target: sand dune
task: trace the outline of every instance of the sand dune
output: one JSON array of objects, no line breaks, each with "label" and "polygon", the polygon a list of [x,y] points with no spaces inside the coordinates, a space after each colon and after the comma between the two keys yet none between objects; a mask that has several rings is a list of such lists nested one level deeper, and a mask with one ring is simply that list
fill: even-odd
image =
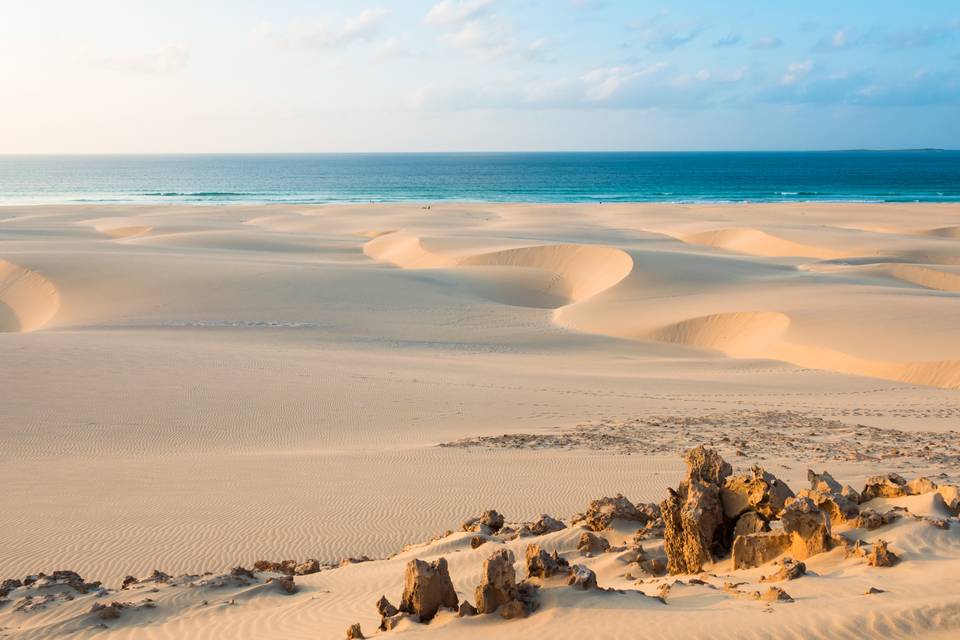
[{"label": "sand dune", "polygon": [[[960,418],[960,299],[955,278],[960,247],[951,233],[878,233],[866,227],[934,230],[955,227],[960,209],[944,205],[542,205],[447,205],[167,207],[56,206],[9,207],[0,226],[0,448],[4,451],[6,535],[0,549],[0,578],[68,568],[115,585],[126,573],[223,571],[262,558],[382,558],[306,577],[293,597],[262,588],[158,588],[155,609],[129,611],[106,631],[89,624],[91,601],[82,598],[26,613],[0,604],[0,635],[35,639],[69,631],[80,637],[339,637],[355,621],[371,632],[379,622],[372,604],[383,593],[396,600],[406,558],[447,556],[458,590],[475,587],[483,554],[461,533],[420,545],[483,509],[497,508],[518,519],[572,515],[593,498],[622,491],[635,500],[656,500],[680,478],[676,447],[707,438],[734,449],[743,437],[769,470],[802,487],[806,468],[842,448],[836,472],[855,485],[879,470],[959,482],[951,434]],[[953,576],[958,532],[907,520],[881,532],[910,561],[879,574],[850,559],[828,554],[809,565],[816,574],[787,589],[798,601],[782,606],[727,599],[701,585],[677,586],[666,609],[594,593],[579,599],[548,589],[546,609],[523,621],[442,619],[395,633],[403,637],[528,637],[578,637],[586,625],[607,637],[715,635],[718,627],[742,637],[857,637],[864,630],[898,636],[955,634],[960,608],[948,584],[930,580],[927,566]],[[456,449],[435,446],[460,439],[521,433],[541,438],[583,425],[609,426],[584,448]],[[824,432],[815,422],[777,423],[751,413],[707,431],[697,418],[742,409],[843,420],[843,448],[806,440]],[[657,451],[617,449],[631,420],[669,416]],[[586,559],[606,586],[635,588],[612,553]],[[546,542],[564,550],[577,541],[560,531]],[[919,514],[937,509],[912,497],[902,503]],[[875,447],[879,426],[899,429]],[[871,584],[888,590],[879,597],[861,595]]]},{"label": "sand dune", "polygon": [[[520,270],[526,270],[526,288],[536,292],[537,301],[541,300],[540,296],[551,296],[562,302],[553,306],[574,302],[593,296],[613,286],[629,274],[633,266],[632,258],[624,251],[607,247],[586,245],[547,245],[476,251],[473,247],[453,246],[401,232],[377,235],[363,247],[368,256],[406,268],[435,269],[462,267],[484,267],[517,269],[517,277],[523,277]],[[547,277],[531,287],[530,273],[540,272]],[[534,302],[528,306],[545,306]]]},{"label": "sand dune", "polygon": [[0,258],[0,332],[30,332],[40,328],[56,315],[60,305],[59,291],[55,285],[40,274]]},{"label": "sand dune", "polygon": [[757,256],[778,257],[792,256],[803,257],[814,257],[822,259],[830,259],[844,257],[850,254],[844,251],[794,242],[759,229],[749,228],[724,228],[681,236],[678,237],[684,242],[703,245]]}]

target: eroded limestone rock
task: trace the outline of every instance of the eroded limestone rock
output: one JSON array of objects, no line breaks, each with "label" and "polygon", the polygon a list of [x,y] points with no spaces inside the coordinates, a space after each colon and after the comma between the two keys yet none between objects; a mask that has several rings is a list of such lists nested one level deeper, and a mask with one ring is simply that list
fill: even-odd
[{"label": "eroded limestone rock", "polygon": [[424,622],[430,621],[441,607],[457,610],[458,598],[449,574],[446,558],[441,558],[430,563],[417,559],[411,560],[405,567],[404,588],[399,611],[414,615]]},{"label": "eroded limestone rock", "polygon": [[528,577],[548,578],[561,573],[569,573],[569,563],[564,559],[560,557],[555,550],[552,555],[547,553],[538,545],[532,544],[527,547],[525,554]]},{"label": "eroded limestone rock", "polygon": [[875,476],[868,478],[864,488],[861,493],[861,497],[864,502],[880,497],[887,498],[894,498],[908,495],[907,484],[906,480],[898,474],[894,473],[887,473],[889,474]]},{"label": "eroded limestone rock", "polygon": [[598,587],[595,573],[590,569],[585,566],[580,564],[576,564],[571,567],[571,573],[568,579],[567,584],[575,588],[582,590],[595,589]]},{"label": "eroded limestone rock", "polygon": [[746,511],[754,511],[768,520],[776,517],[784,507],[788,499],[794,497],[793,491],[782,481],[758,466],[754,466],[750,473],[726,478],[722,487],[721,494],[725,515],[732,520]]},{"label": "eroded limestone rock", "polygon": [[513,552],[508,549],[499,549],[484,561],[481,581],[475,592],[476,607],[479,613],[493,613],[502,605],[517,599],[517,588],[514,565],[515,558]]}]

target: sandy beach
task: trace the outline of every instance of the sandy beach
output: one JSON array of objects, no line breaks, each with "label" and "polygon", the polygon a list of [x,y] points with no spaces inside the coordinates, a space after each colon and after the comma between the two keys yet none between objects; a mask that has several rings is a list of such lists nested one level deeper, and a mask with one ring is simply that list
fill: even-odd
[{"label": "sandy beach", "polygon": [[[637,521],[620,521],[594,532],[620,551],[580,554],[583,528],[572,520],[595,499],[622,494],[635,504],[660,503],[690,473],[683,454],[701,443],[717,451],[741,475],[757,463],[796,492],[812,487],[806,470],[826,471],[859,493],[877,473],[929,478],[940,490],[960,480],[960,204],[797,203],[730,205],[626,204],[394,204],[333,206],[8,206],[0,208],[0,428],[4,473],[0,580],[70,569],[112,591],[76,593],[61,584],[16,587],[0,600],[0,638],[339,638],[356,622],[370,638],[382,620],[375,604],[382,594],[399,606],[407,562],[445,557],[458,597],[473,602],[483,563],[496,548],[514,552],[518,580],[527,576],[527,546],[536,543],[594,571],[599,588],[580,592],[553,578],[541,580],[536,610],[518,620],[442,612],[428,625],[407,619],[375,636],[411,638],[607,638],[956,637],[960,632],[960,523],[948,492],[928,488],[858,502],[858,508],[901,515],[871,530],[838,520],[832,533],[848,537],[805,559],[807,576],[780,584],[794,602],[755,600],[772,565],[735,569],[725,556],[688,575],[642,570],[630,555]],[[323,570],[297,577],[293,595],[265,581],[278,572],[230,575],[231,568],[287,559],[316,559]],[[849,541],[873,549],[882,537],[900,560],[892,567],[871,566]],[[506,530],[463,529],[460,523],[493,508],[506,517]],[[546,513],[566,526],[537,536],[510,535]],[[116,619],[96,616],[95,603],[130,602]],[[651,558],[667,559],[659,537],[642,542]],[[156,569],[172,577],[120,587],[125,577],[147,578]]]}]

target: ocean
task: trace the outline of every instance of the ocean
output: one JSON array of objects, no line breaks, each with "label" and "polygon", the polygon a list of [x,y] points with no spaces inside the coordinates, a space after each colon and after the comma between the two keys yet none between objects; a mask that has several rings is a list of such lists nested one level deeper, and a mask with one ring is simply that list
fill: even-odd
[{"label": "ocean", "polygon": [[919,150],[915,151],[553,153],[414,153],[44,156],[0,156],[0,204],[53,203],[165,203],[190,204],[269,203],[351,203],[395,201],[584,202],[778,202],[783,201],[960,202],[960,151]]}]

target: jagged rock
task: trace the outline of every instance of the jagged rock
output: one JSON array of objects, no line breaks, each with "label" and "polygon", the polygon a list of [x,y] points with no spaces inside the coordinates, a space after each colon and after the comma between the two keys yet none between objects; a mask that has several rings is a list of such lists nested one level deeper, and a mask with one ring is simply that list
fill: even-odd
[{"label": "jagged rock", "polygon": [[782,589],[778,587],[771,587],[761,596],[761,600],[768,602],[794,602],[794,599]]},{"label": "jagged rock", "polygon": [[823,493],[830,493],[839,494],[843,491],[843,487],[826,471],[817,473],[810,469],[807,469],[807,477],[810,484],[810,489],[816,491]]},{"label": "jagged rock", "polygon": [[802,562],[792,560],[791,558],[785,557],[779,562],[780,568],[777,572],[769,576],[765,576],[761,578],[761,582],[776,582],[794,580],[806,574],[806,565]]},{"label": "jagged rock", "polygon": [[706,448],[701,445],[686,452],[685,458],[688,468],[687,479],[700,481],[707,484],[722,485],[727,477],[732,473],[732,468],[715,450]]},{"label": "jagged rock", "polygon": [[921,476],[908,482],[906,486],[908,492],[912,495],[919,495],[932,492],[937,491],[938,485],[927,477]]},{"label": "jagged rock", "polygon": [[528,577],[533,577],[548,578],[561,572],[565,573],[569,571],[569,563],[558,555],[555,550],[552,555],[548,554],[538,545],[531,544],[527,547],[525,552]]},{"label": "jagged rock", "polygon": [[899,561],[898,556],[889,550],[887,542],[879,538],[872,546],[871,550],[867,555],[867,561],[870,566],[881,567],[891,567]]},{"label": "jagged rock", "polygon": [[[339,566],[343,567],[352,564],[356,564],[360,563],[369,562],[373,560],[365,555],[358,557],[352,557],[346,558],[341,561]],[[284,561],[287,562],[293,562],[291,561]]]},{"label": "jagged rock", "polygon": [[784,507],[788,499],[794,497],[793,491],[785,484],[759,466],[754,466],[749,474],[727,477],[720,492],[725,515],[732,519],[747,511],[755,511],[768,520],[775,517]]},{"label": "jagged rock", "polygon": [[160,583],[168,583],[172,580],[171,576],[162,571],[155,569],[151,575],[146,579],[142,581],[145,582],[150,581]]},{"label": "jagged rock", "polygon": [[479,535],[471,537],[471,549],[475,549],[485,544],[488,540],[484,537]]},{"label": "jagged rock", "polygon": [[829,550],[831,544],[830,527],[830,521],[811,499],[807,497],[800,497],[791,501],[780,515],[784,532],[792,535],[791,550],[793,556],[802,560]]},{"label": "jagged rock", "polygon": [[812,500],[820,510],[827,514],[833,524],[844,524],[848,519],[856,518],[859,513],[859,507],[857,503],[852,500],[837,493],[824,493],[817,490],[810,489],[800,490],[796,497],[806,497]]},{"label": "jagged rock", "polygon": [[792,535],[782,530],[764,532],[738,536],[734,541],[732,551],[733,569],[751,568],[760,566],[769,562],[790,549],[792,541]]},{"label": "jagged rock", "polygon": [[527,612],[523,603],[518,600],[512,600],[500,606],[500,614],[502,618],[510,620],[509,619],[523,618],[527,616]]},{"label": "jagged rock", "polygon": [[381,617],[391,617],[397,614],[399,610],[387,599],[383,594],[376,604],[376,607]]},{"label": "jagged rock", "polygon": [[139,582],[137,578],[131,575],[128,575],[123,579],[121,589],[128,589],[132,585],[136,584]]},{"label": "jagged rock", "polygon": [[504,524],[504,517],[495,510],[487,510],[480,516],[480,523],[490,528],[494,532],[500,531]]},{"label": "jagged rock", "polygon": [[619,494],[613,498],[605,497],[591,502],[586,512],[575,516],[572,520],[574,524],[581,523],[593,531],[600,531],[608,528],[614,519],[618,519],[645,523],[650,520],[650,515],[640,510],[623,495]]},{"label": "jagged rock", "polygon": [[458,617],[471,617],[477,615],[478,611],[470,602],[465,599],[460,603],[458,613]]},{"label": "jagged rock", "polygon": [[871,586],[864,594],[865,595],[872,595],[884,593],[887,591],[874,587]]},{"label": "jagged rock", "polygon": [[742,535],[748,535],[752,533],[758,533],[764,531],[769,530],[769,525],[760,515],[752,511],[748,511],[737,518],[734,530],[734,537]]},{"label": "jagged rock", "polygon": [[595,573],[584,565],[576,564],[571,567],[571,573],[568,579],[567,584],[581,590],[595,589],[598,587]]},{"label": "jagged rock", "polygon": [[906,484],[906,480],[901,476],[895,473],[888,473],[890,474],[874,476],[867,479],[865,486],[861,494],[862,501],[866,502],[878,497],[889,498],[894,498],[908,495]]},{"label": "jagged rock", "polygon": [[609,542],[603,536],[598,536],[593,533],[584,531],[581,535],[578,542],[577,550],[582,554],[594,554],[606,552],[610,547]]},{"label": "jagged rock", "polygon": [[538,520],[529,526],[529,532],[533,535],[537,536],[561,530],[566,528],[566,525],[562,522],[546,514],[542,514]]},{"label": "jagged rock", "polygon": [[940,485],[937,490],[947,509],[949,511],[954,515],[960,515],[960,488],[954,485]]},{"label": "jagged rock", "polygon": [[360,623],[355,623],[348,628],[346,634],[346,640],[364,640],[365,638],[362,632]]},{"label": "jagged rock", "polygon": [[458,603],[458,598],[448,571],[447,561],[444,557],[429,563],[418,559],[410,560],[405,568],[404,589],[398,610],[417,616],[422,623],[431,620],[436,614],[440,607],[444,607],[456,610]]},{"label": "jagged rock", "polygon": [[293,594],[298,590],[293,576],[289,575],[278,578],[271,578],[266,582],[271,583],[276,583],[278,588],[282,591],[288,594]]},{"label": "jagged rock", "polygon": [[699,573],[705,563],[714,561],[713,549],[717,545],[716,536],[725,519],[720,499],[720,487],[715,484],[706,484],[693,477],[681,486],[681,493],[671,490],[668,499],[661,503],[661,509],[666,526],[664,547],[667,554],[667,566],[670,574]]},{"label": "jagged rock", "polygon": [[687,477],[676,490],[670,490],[667,499],[659,504],[664,524],[664,547],[667,557],[667,568],[671,574],[699,573],[705,563],[726,552],[729,543],[725,541],[726,531],[733,525],[725,517],[720,495],[722,485],[731,472],[731,467],[716,452],[701,446],[688,451],[685,456],[688,468]]},{"label": "jagged rock", "polygon": [[479,613],[494,613],[500,606],[517,599],[517,588],[514,565],[515,558],[513,552],[504,548],[496,551],[484,561],[480,584],[476,588],[475,595],[476,607]]},{"label": "jagged rock", "polygon": [[845,498],[850,501],[856,504],[860,504],[863,500],[861,494],[854,489],[848,485],[844,485],[840,493],[841,497]]},{"label": "jagged rock", "polygon": [[882,526],[886,525],[900,517],[900,513],[893,511],[889,511],[881,514],[872,509],[865,509],[858,514],[854,524],[855,528],[861,528],[869,530],[873,530]]}]

